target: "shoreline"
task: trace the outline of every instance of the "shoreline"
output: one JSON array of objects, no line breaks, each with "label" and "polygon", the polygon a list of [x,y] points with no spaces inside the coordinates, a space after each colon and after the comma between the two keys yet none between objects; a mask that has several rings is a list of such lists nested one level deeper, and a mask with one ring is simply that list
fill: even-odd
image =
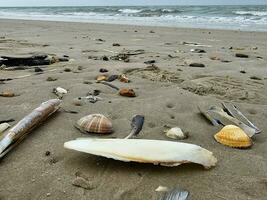
[{"label": "shoreline", "polygon": [[255,33],[266,33],[267,31],[266,29],[266,31],[254,30],[256,31],[250,30],[234,29],[230,29],[210,28],[200,28],[186,27],[166,26],[145,25],[135,24],[130,24],[118,23],[100,22],[74,21],[49,20],[31,19],[16,19],[0,18],[0,21],[12,21],[31,22],[39,22],[56,23],[60,22],[63,23],[76,24],[74,23],[81,24],[88,24],[104,26],[112,26],[112,25],[116,26],[135,27],[143,27],[148,29],[149,28],[157,28],[162,29],[160,28],[171,29],[191,30],[210,31],[217,31],[236,32]]}]

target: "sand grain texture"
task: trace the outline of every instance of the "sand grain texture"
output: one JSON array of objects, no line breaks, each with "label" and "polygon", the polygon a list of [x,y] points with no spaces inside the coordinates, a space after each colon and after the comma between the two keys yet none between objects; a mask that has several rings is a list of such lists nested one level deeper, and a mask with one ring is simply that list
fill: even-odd
[{"label": "sand grain texture", "polygon": [[[10,81],[0,84],[0,91],[11,90],[21,95],[10,98],[0,97],[0,120],[14,118],[17,122],[42,102],[55,97],[51,90],[59,85],[70,91],[63,97],[65,109],[78,111],[78,114],[59,112],[34,131],[15,149],[0,162],[0,200],[41,199],[53,199],[128,200],[159,199],[159,193],[154,190],[160,185],[172,188],[177,185],[190,191],[190,200],[214,200],[229,199],[242,200],[247,199],[262,200],[267,198],[267,149],[266,145],[267,89],[267,38],[266,33],[213,30],[167,28],[153,27],[154,33],[150,33],[151,27],[78,23],[48,22],[9,20],[0,20],[1,34],[4,38],[0,39],[0,55],[18,55],[34,53],[50,53],[58,55],[68,55],[73,60],[67,63],[57,63],[44,68],[44,73]],[[84,135],[72,126],[79,118],[92,113],[100,113],[112,119],[114,132],[111,136],[122,138],[129,134],[131,118],[136,114],[145,115],[145,123],[140,138],[171,140],[164,135],[164,124],[173,127],[178,126],[189,132],[190,137],[183,142],[197,144],[213,152],[218,160],[217,166],[209,170],[195,164],[187,164],[172,168],[134,163],[126,163],[67,150],[62,147],[65,142]],[[247,117],[263,130],[262,134],[258,135],[252,148],[247,150],[232,149],[219,144],[212,137],[219,129],[212,126],[200,116],[197,105],[218,105],[223,100],[234,102]],[[127,75],[132,82],[124,83],[117,81],[111,82],[119,88],[125,87],[134,89],[138,97],[130,98],[119,96],[118,91],[105,85],[94,83],[101,67],[107,69],[109,74],[120,74],[128,70]],[[123,48],[132,50],[143,49],[146,53],[130,56],[130,62],[111,60],[107,61],[90,59],[88,57],[114,56],[114,52],[120,52]],[[94,89],[101,90],[99,97],[104,99],[93,104],[87,103],[81,106],[75,106],[71,103],[74,98],[85,95]],[[71,185],[77,174],[95,185],[91,191]],[[198,54],[190,52],[191,46],[182,45],[183,41],[200,43],[213,46],[202,48],[208,53]],[[18,71],[0,71],[0,78],[10,78],[35,73],[33,69]],[[155,59],[156,70],[145,70],[148,65],[143,62]],[[205,64],[205,68],[190,68],[187,63],[197,62]],[[234,53],[247,53],[250,58],[237,58]],[[222,62],[218,59],[209,59],[214,56],[233,62]],[[250,76],[259,76],[262,80],[251,80]],[[232,46],[246,49],[242,50],[228,49]],[[56,81],[45,81],[49,77],[55,77]],[[69,68],[72,72],[65,72],[64,68]],[[112,46],[117,42],[122,46]],[[51,151],[50,155],[46,155],[45,151]],[[84,84],[85,80],[93,84]],[[247,73],[239,73],[243,69]],[[100,38],[106,41],[95,40]],[[255,51],[252,47],[258,47]]]}]

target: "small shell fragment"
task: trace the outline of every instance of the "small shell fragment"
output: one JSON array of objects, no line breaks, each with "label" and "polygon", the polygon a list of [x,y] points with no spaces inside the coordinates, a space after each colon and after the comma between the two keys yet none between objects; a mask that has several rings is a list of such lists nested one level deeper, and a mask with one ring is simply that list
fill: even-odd
[{"label": "small shell fragment", "polygon": [[181,129],[182,128],[176,127],[172,128],[170,130],[166,131],[166,136],[170,138],[175,139],[182,140],[188,138],[188,133],[184,133]]},{"label": "small shell fragment", "polygon": [[5,91],[1,93],[0,92],[0,96],[5,97],[13,97],[16,95],[14,93],[8,90],[6,91]]},{"label": "small shell fragment", "polygon": [[75,125],[75,127],[79,129],[81,132],[88,133],[107,134],[112,133],[112,124],[110,120],[108,118],[101,114],[93,114],[80,118]]},{"label": "small shell fragment", "polygon": [[57,88],[53,88],[53,93],[54,93],[60,98],[62,98],[64,94],[67,94],[69,92],[67,90],[61,87],[55,87]]},{"label": "small shell fragment", "polygon": [[10,124],[6,123],[1,123],[0,126],[0,135],[2,133],[10,127]]},{"label": "small shell fragment", "polygon": [[103,81],[107,80],[108,77],[105,75],[98,75],[96,78],[97,81]]},{"label": "small shell fragment", "polygon": [[129,83],[130,82],[128,77],[124,74],[120,75],[119,78],[120,82],[127,83]]},{"label": "small shell fragment", "polygon": [[224,145],[236,148],[247,148],[251,146],[252,146],[253,143],[250,137],[240,128],[234,125],[228,125],[224,127],[218,133],[214,135],[215,140],[220,143]]},{"label": "small shell fragment", "polygon": [[159,192],[165,192],[169,191],[169,188],[164,186],[158,186],[158,188],[154,191]]},{"label": "small shell fragment", "polygon": [[174,188],[174,189],[168,192],[167,192],[162,196],[160,200],[187,200],[189,195],[189,192],[185,190],[178,188]]}]

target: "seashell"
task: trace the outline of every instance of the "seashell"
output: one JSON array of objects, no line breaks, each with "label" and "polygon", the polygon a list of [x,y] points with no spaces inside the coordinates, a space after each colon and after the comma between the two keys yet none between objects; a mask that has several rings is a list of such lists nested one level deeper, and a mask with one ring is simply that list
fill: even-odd
[{"label": "seashell", "polygon": [[167,192],[162,196],[160,200],[184,200],[188,199],[189,193],[188,191],[178,188],[174,188],[174,189],[168,192]]},{"label": "seashell", "polygon": [[67,90],[61,87],[55,87],[57,88],[53,88],[53,93],[54,93],[60,98],[62,98],[64,94],[67,94],[68,93]]},{"label": "seashell", "polygon": [[224,127],[218,133],[214,135],[215,140],[220,143],[227,146],[238,148],[247,148],[253,145],[251,138],[240,128],[234,125],[228,125]]},{"label": "seashell", "polygon": [[169,191],[169,188],[164,186],[158,186],[158,188],[154,191],[159,192],[165,192]]},{"label": "seashell", "polygon": [[6,123],[1,123],[0,126],[0,133],[4,133],[3,132],[10,127],[10,124]]},{"label": "seashell", "polygon": [[196,163],[202,165],[206,168],[209,168],[216,165],[217,159],[213,155],[213,153],[197,145],[178,142],[174,142],[159,140],[135,139],[108,139],[86,138],[82,138],[67,142],[64,145],[65,148],[87,153],[126,162],[130,162],[130,161],[142,163],[151,163],[155,165],[161,165],[171,167],[177,166],[184,163]]},{"label": "seashell", "polygon": [[131,97],[135,97],[136,95],[133,89],[123,88],[121,90],[120,88],[119,94],[122,96]]},{"label": "seashell", "polygon": [[130,82],[128,77],[124,74],[120,75],[119,78],[120,82],[127,83],[129,83]]},{"label": "seashell", "polygon": [[173,139],[179,139],[177,140],[181,139],[182,140],[188,138],[188,133],[184,133],[181,129],[182,128],[176,127],[172,128],[170,130],[166,131],[166,136]]},{"label": "seashell", "polygon": [[108,118],[101,114],[92,114],[81,118],[82,119],[79,119],[75,125],[75,127],[79,129],[81,132],[90,133],[94,133],[105,134],[112,133],[112,124],[110,120]]},{"label": "seashell", "polygon": [[96,78],[97,81],[103,81],[107,80],[108,76],[107,78],[107,75],[98,75]]},{"label": "seashell", "polygon": [[144,116],[140,115],[135,115],[132,120],[131,125],[131,127],[132,129],[130,133],[125,139],[128,139],[132,137],[133,136],[137,136],[142,129],[144,122]]},{"label": "seashell", "polygon": [[13,97],[16,95],[12,92],[7,90],[8,91],[5,91],[1,93],[0,92],[0,96],[5,97]]}]

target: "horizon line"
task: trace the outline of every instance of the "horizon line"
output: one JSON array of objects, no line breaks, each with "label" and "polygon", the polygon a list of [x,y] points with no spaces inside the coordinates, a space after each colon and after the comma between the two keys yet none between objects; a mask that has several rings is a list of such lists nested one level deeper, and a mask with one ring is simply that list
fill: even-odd
[{"label": "horizon line", "polygon": [[39,7],[108,7],[106,6],[111,7],[133,7],[150,6],[267,6],[267,4],[203,4],[168,4],[170,5],[166,4],[168,5],[43,5],[29,6],[25,5],[21,6],[22,5],[16,6],[0,6],[0,8],[9,8],[26,7],[30,8]]}]

